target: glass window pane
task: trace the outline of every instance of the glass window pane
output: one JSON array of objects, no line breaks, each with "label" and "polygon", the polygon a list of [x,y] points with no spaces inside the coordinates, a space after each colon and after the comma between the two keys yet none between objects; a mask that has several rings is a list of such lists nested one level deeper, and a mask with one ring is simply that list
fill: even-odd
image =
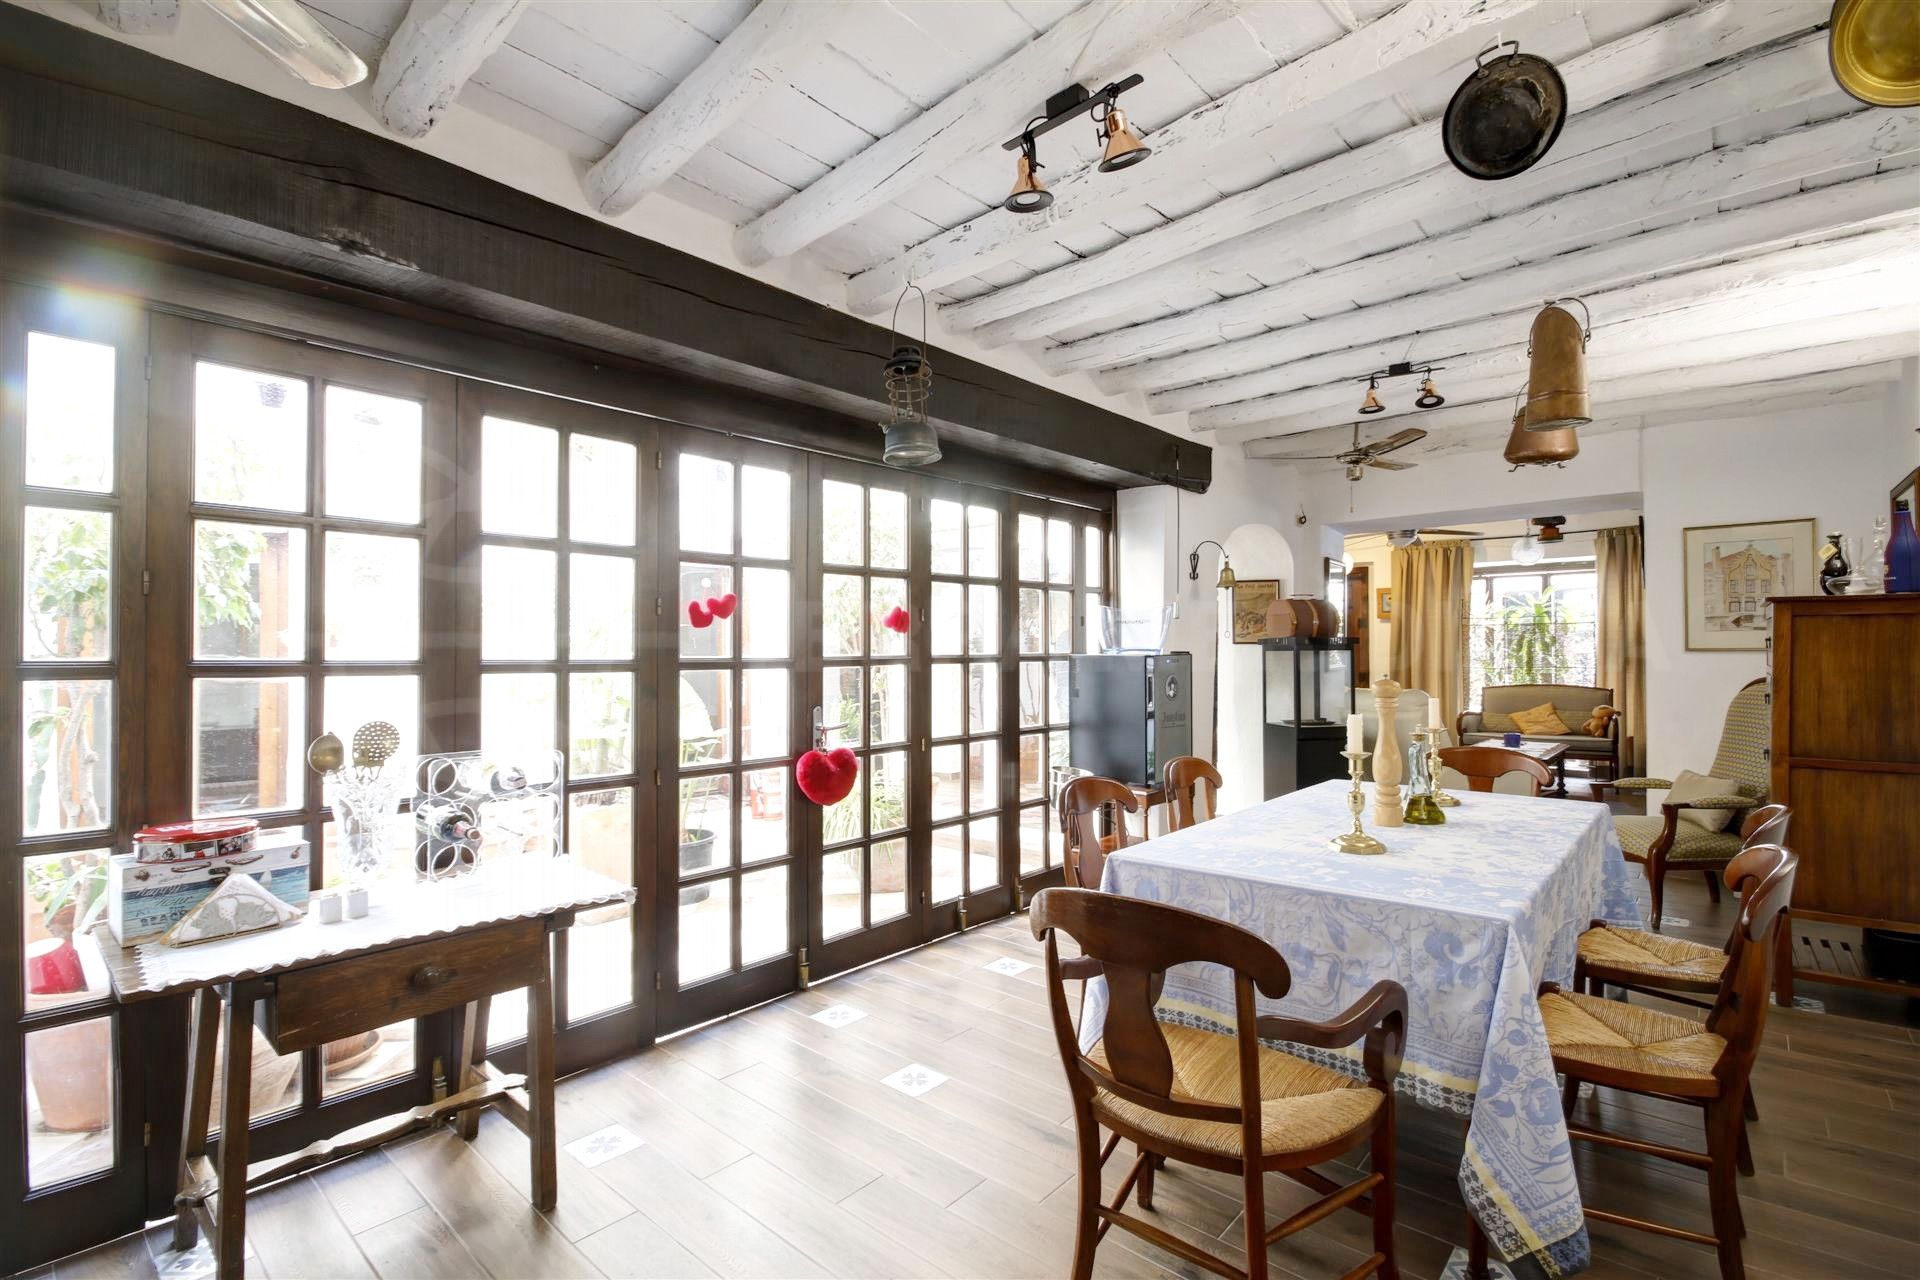
[{"label": "glass window pane", "polygon": [[113,519],[110,513],[27,506],[24,515],[24,580],[23,653],[27,660],[106,660],[111,654],[111,622],[114,605],[113,578]]},{"label": "glass window pane", "polygon": [[1001,881],[998,851],[999,847],[999,821],[996,817],[971,821],[968,825],[969,858],[968,862],[969,892],[976,892],[998,885]]},{"label": "glass window pane", "polygon": [[905,570],[908,566],[907,499],[903,492],[873,487],[869,492],[869,563],[873,568]]},{"label": "glass window pane", "polygon": [[844,746],[859,748],[863,743],[863,721],[865,706],[863,695],[863,669],[856,666],[830,666],[823,669],[823,725],[829,749]]},{"label": "glass window pane", "polygon": [[751,771],[743,775],[746,792],[741,819],[741,859],[744,864],[786,856],[789,851],[786,820],[789,774],[785,768]]},{"label": "glass window pane", "polygon": [[1072,526],[1066,520],[1050,519],[1048,523],[1047,540],[1048,582],[1064,584],[1074,580],[1074,543]]},{"label": "glass window pane", "polygon": [[[321,1090],[322,1097],[338,1097],[410,1075],[415,1067],[414,1033],[416,1024],[411,1019],[328,1042],[323,1048]],[[576,926],[571,935],[577,939],[581,932]]]},{"label": "glass window pane", "polygon": [[741,879],[741,964],[749,965],[789,951],[788,870],[787,866],[776,866],[743,875]]},{"label": "glass window pane", "polygon": [[550,538],[558,533],[558,433],[551,428],[489,416],[483,419],[481,523],[485,532]]},{"label": "glass window pane", "polygon": [[[1048,806],[1036,805],[1021,810],[1019,816],[1019,870],[1023,877],[1047,868]],[[1026,747],[1023,742],[1023,762]]]},{"label": "glass window pane", "polygon": [[324,398],[325,510],[329,515],[418,524],[422,508],[422,405],[415,401],[330,384]]},{"label": "glass window pane", "polygon": [[1045,630],[1044,605],[1045,593],[1039,588],[1019,588],[1018,593],[1018,651],[1023,654],[1036,654],[1044,652]]},{"label": "glass window pane", "polygon": [[977,577],[999,577],[998,548],[998,513],[990,507],[968,506],[967,511],[968,541],[968,574]]},{"label": "glass window pane", "polygon": [[682,987],[731,969],[731,879],[720,879],[702,884],[682,887],[679,894],[679,919],[678,980]]},{"label": "glass window pane", "polygon": [[872,845],[868,853],[869,917],[871,924],[876,925],[905,915],[907,907],[907,848],[905,839],[896,839]]},{"label": "glass window pane", "polygon": [[631,547],[635,540],[637,508],[637,449],[628,442],[575,433],[569,440],[569,534],[575,540]]},{"label": "glass window pane", "polygon": [[635,563],[629,558],[575,553],[569,556],[569,652],[571,659],[585,661],[617,661],[631,659],[634,653]]},{"label": "glass window pane", "polygon": [[[632,1003],[632,905],[621,903],[592,909],[579,915],[568,933],[568,1013],[571,1022]],[[633,847],[633,795],[627,787],[571,793],[569,797],[568,851],[578,863],[623,885],[632,885]]]},{"label": "glass window pane", "polygon": [[23,715],[23,833],[30,836],[101,828],[111,824],[114,746],[112,684],[105,680],[28,680],[21,684]]},{"label": "glass window pane", "polygon": [[731,553],[734,549],[733,526],[733,466],[728,462],[684,453],[677,462],[680,545],[681,550]]},{"label": "glass window pane", "polygon": [[866,788],[869,781],[869,768],[863,760],[860,775],[847,797],[822,809],[822,843],[828,847],[859,839],[865,834],[864,821],[866,813]]},{"label": "glass window pane", "polygon": [[823,938],[830,939],[859,930],[862,926],[862,883],[866,850],[864,846],[855,845],[821,854],[820,866],[821,902],[821,925]]},{"label": "glass window pane", "polygon": [[998,719],[998,705],[1000,670],[996,663],[975,663],[969,668],[968,689],[968,732],[973,734],[997,732],[999,728]]},{"label": "glass window pane", "polygon": [[959,663],[935,663],[932,667],[931,694],[931,734],[935,737],[950,737],[960,735],[966,722],[966,667]]},{"label": "glass window pane", "polygon": [[967,763],[965,745],[959,743],[932,747],[931,753],[932,791],[932,819],[936,821],[961,815],[963,808],[964,773]]},{"label": "glass window pane", "polygon": [[980,813],[997,808],[999,801],[999,789],[998,742],[993,740],[980,740],[968,743],[968,809],[970,813]]},{"label": "glass window pane", "polygon": [[868,608],[869,632],[869,653],[878,656],[902,656],[908,652],[909,633],[893,630],[882,623],[895,607],[905,609],[907,601],[907,584],[905,579],[875,576],[869,580],[870,598]]},{"label": "glass window pane", "polygon": [[1048,734],[1050,776],[1052,771],[1069,767],[1070,749],[1070,734],[1063,731],[1056,731]]},{"label": "glass window pane", "polygon": [[416,675],[329,675],[322,680],[322,713],[316,732],[331,731],[350,747],[355,730],[372,721],[386,721],[396,728],[400,741],[388,769],[408,778],[419,755],[420,679]]},{"label": "glass window pane", "polygon": [[112,993],[107,974],[92,927],[106,916],[109,849],[94,850],[35,856],[24,859],[23,929],[26,1012],[33,1013],[107,997]]},{"label": "glass window pane", "polygon": [[1070,686],[1069,663],[1063,660],[1049,661],[1049,691],[1049,722],[1056,725],[1066,724],[1070,718]]},{"label": "glass window pane", "polygon": [[633,768],[634,715],[632,674],[628,672],[575,672],[569,675],[568,729],[570,740],[570,774],[576,778],[629,774]]},{"label": "glass window pane", "polygon": [[307,444],[309,387],[306,381],[201,361],[196,364],[195,421],[195,497],[201,502],[289,511],[308,510]]},{"label": "glass window pane", "polygon": [[933,830],[932,835],[932,898],[935,903],[950,901],[961,896],[964,891],[963,866],[965,835],[965,824],[957,824]]},{"label": "glass window pane", "polygon": [[553,751],[556,745],[555,711],[556,677],[547,673],[492,673],[481,676],[481,743],[484,750],[503,758],[524,758]]},{"label": "glass window pane", "polygon": [[305,656],[307,589],[307,535],[305,529],[199,520],[195,524],[195,655],[196,659],[300,660]]},{"label": "glass window pane", "polygon": [[113,491],[114,449],[115,351],[113,347],[34,331],[27,338],[26,439],[25,481],[29,485],[97,492]]},{"label": "glass window pane", "polygon": [[864,515],[865,495],[861,486],[829,479],[822,482],[821,497],[822,558],[827,564],[864,565]]},{"label": "glass window pane", "polygon": [[307,741],[305,709],[306,681],[301,677],[198,678],[193,682],[192,741],[193,812],[197,815],[300,808],[304,798],[304,751]]},{"label": "glass window pane", "polygon": [[[415,661],[420,654],[420,543],[418,539],[329,531],[325,542],[325,583],[326,657],[331,660]],[[541,590],[547,594],[546,657],[552,652],[553,554],[489,547],[483,550],[483,629],[494,639],[500,622],[501,605],[517,605],[521,621],[508,629],[511,636],[537,616]],[[514,586],[506,587],[496,553],[510,551],[515,564],[530,564],[533,576],[524,578],[516,571]],[[489,653],[485,656],[524,656]]]},{"label": "glass window pane", "polygon": [[748,556],[784,560],[790,556],[791,480],[786,471],[745,465],[741,472],[742,508],[741,553]]},{"label": "glass window pane", "polygon": [[[481,561],[482,620],[481,657],[487,660],[550,661],[556,656],[557,552],[513,546],[483,545]],[[332,539],[341,535],[329,534],[330,550]]]},{"label": "glass window pane", "polygon": [[864,640],[867,627],[864,609],[863,580],[856,576],[823,573],[821,583],[822,634],[822,654],[828,657],[861,655],[864,651]]},{"label": "glass window pane", "polygon": [[1103,586],[1104,578],[1105,547],[1104,532],[1099,527],[1089,525],[1084,528],[1085,557],[1084,576],[1085,585],[1098,590]]},{"label": "glass window pane", "polygon": [[684,767],[724,762],[732,758],[732,672],[722,669],[695,669],[680,672],[678,683],[679,764]]},{"label": "glass window pane", "polygon": [[[683,563],[679,566],[680,598],[678,621],[681,656],[704,658],[731,656],[734,621],[739,615],[739,599],[734,587],[733,569],[726,565]],[[724,596],[736,594],[734,615],[724,618],[713,613],[713,601],[719,601],[724,609]]]},{"label": "glass window pane", "polygon": [[935,581],[931,589],[931,650],[934,655],[957,655],[963,652],[964,620],[964,586],[958,583]]},{"label": "glass window pane", "polygon": [[112,1016],[103,1016],[80,1022],[28,1032],[24,1039],[25,1053],[28,1187],[37,1189],[102,1171],[114,1164],[114,1094],[115,1058]]},{"label": "glass window pane", "polygon": [[881,664],[870,668],[870,741],[876,745],[902,742],[906,740],[909,690],[908,669],[902,664]]},{"label": "glass window pane", "polygon": [[907,824],[907,758],[905,752],[879,752],[869,757],[869,834],[885,834],[903,830]]},{"label": "glass window pane", "polygon": [[968,587],[968,636],[967,653],[972,654],[993,654],[998,652],[999,639],[998,620],[999,589],[993,586],[976,584]]},{"label": "glass window pane", "polygon": [[790,711],[789,672],[783,668],[752,668],[743,672],[741,727],[742,738],[741,759],[763,759],[784,757],[793,754],[789,731]]},{"label": "glass window pane", "polygon": [[1018,556],[1018,578],[1029,581],[1042,581],[1045,577],[1045,562],[1044,521],[1038,516],[1024,513],[1019,515],[1017,524]]},{"label": "glass window pane", "polygon": [[1023,802],[1044,799],[1046,795],[1045,745],[1044,734],[1030,733],[1019,736],[1019,800]]},{"label": "glass window pane", "polygon": [[1043,710],[1045,703],[1045,664],[1035,661],[1024,661],[1019,664],[1018,683],[1019,706],[1018,713],[1018,728],[1038,727],[1044,723]]},{"label": "glass window pane", "polygon": [[[254,1122],[295,1109],[300,1105],[303,1093],[300,1075],[302,1053],[276,1054],[257,1026],[251,1029],[250,1059],[249,1118]],[[211,1129],[217,1133],[221,1114],[227,1049],[226,1019],[221,1017],[216,1035],[213,1087],[210,1111]],[[496,998],[493,1017],[500,1017],[500,1005]],[[519,1024],[524,1027],[524,1016]]]},{"label": "glass window pane", "polygon": [[791,630],[791,595],[789,570],[748,566],[743,569],[738,614],[742,657],[750,659],[780,659],[788,656]]},{"label": "glass window pane", "polygon": [[1073,649],[1073,597],[1071,592],[1057,590],[1048,592],[1048,651],[1054,653],[1070,653]]},{"label": "glass window pane", "polygon": [[681,779],[680,786],[679,874],[683,877],[730,865],[732,857],[732,835],[734,780],[731,774],[713,774]]},{"label": "glass window pane", "polygon": [[929,504],[930,538],[930,567],[934,574],[962,574],[965,570],[965,539],[963,507],[959,503],[935,498]]}]

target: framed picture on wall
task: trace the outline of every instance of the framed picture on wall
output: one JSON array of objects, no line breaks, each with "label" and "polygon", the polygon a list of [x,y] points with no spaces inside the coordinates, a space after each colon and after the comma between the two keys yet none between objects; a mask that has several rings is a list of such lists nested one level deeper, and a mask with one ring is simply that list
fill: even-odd
[{"label": "framed picture on wall", "polygon": [[1391,622],[1392,618],[1393,590],[1390,586],[1376,589],[1376,617],[1383,622]]},{"label": "framed picture on wall", "polygon": [[1238,579],[1232,587],[1232,641],[1237,644],[1255,644],[1267,635],[1267,609],[1280,597],[1280,580],[1254,580]]},{"label": "framed picture on wall", "polygon": [[1693,527],[1683,529],[1683,574],[1687,649],[1698,651],[1762,651],[1767,634],[1766,603],[1770,596],[1811,595],[1815,590],[1815,519],[1806,519]]}]

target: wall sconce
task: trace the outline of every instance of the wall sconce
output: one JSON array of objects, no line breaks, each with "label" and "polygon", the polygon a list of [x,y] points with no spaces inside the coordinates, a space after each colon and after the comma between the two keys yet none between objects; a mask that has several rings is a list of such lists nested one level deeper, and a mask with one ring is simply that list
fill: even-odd
[{"label": "wall sconce", "polygon": [[[926,415],[934,375],[924,350],[926,331],[926,300],[924,292],[910,283],[904,287],[893,313],[891,353],[884,365],[883,384],[889,407],[889,419],[879,424],[884,432],[883,462],[893,467],[912,467],[938,462],[942,456],[937,437]],[[922,310],[922,345],[901,342],[898,333],[898,310],[908,291],[920,294]]]},{"label": "wall sconce", "polygon": [[1363,415],[1383,413],[1386,407],[1379,398],[1378,391],[1381,380],[1411,376],[1417,372],[1422,379],[1414,405],[1422,409],[1431,409],[1446,404],[1445,398],[1439,394],[1433,375],[1436,370],[1445,366],[1414,366],[1409,362],[1396,362],[1383,369],[1365,375],[1368,386],[1362,403],[1357,412]]},{"label": "wall sconce", "polygon": [[1219,549],[1222,555],[1222,565],[1219,576],[1215,584],[1215,589],[1232,589],[1236,580],[1230,565],[1230,560],[1223,545],[1214,540],[1202,540],[1189,555],[1189,580],[1197,580],[1199,575],[1200,549],[1211,544]]}]

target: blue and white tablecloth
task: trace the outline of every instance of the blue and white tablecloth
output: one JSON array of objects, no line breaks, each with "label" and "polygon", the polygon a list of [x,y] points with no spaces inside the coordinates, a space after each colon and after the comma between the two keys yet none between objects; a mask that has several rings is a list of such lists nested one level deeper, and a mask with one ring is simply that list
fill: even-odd
[{"label": "blue and white tablecloth", "polygon": [[[1596,803],[1465,792],[1440,827],[1367,828],[1389,847],[1385,855],[1357,856],[1331,850],[1328,839],[1351,828],[1346,782],[1329,782],[1109,854],[1103,889],[1193,910],[1244,927],[1278,947],[1292,970],[1293,988],[1282,1001],[1260,1001],[1261,1011],[1323,1021],[1346,1009],[1383,977],[1406,987],[1411,1022],[1399,1087],[1420,1100],[1470,1117],[1459,1181],[1464,1197],[1501,1258],[1533,1261],[1546,1276],[1570,1275],[1589,1265],[1589,1245],[1556,1081],[1535,994],[1541,981],[1570,981],[1579,933],[1595,918],[1635,925],[1644,923],[1644,880],[1623,858],[1608,809]],[[1233,1027],[1232,979],[1217,965],[1183,965],[1167,974],[1161,1017],[1222,1030]],[[1090,983],[1082,1039],[1090,1048],[1104,1022],[1105,986]],[[1359,1048],[1336,1055],[1291,1044],[1287,1049],[1357,1075],[1362,1073]]]}]

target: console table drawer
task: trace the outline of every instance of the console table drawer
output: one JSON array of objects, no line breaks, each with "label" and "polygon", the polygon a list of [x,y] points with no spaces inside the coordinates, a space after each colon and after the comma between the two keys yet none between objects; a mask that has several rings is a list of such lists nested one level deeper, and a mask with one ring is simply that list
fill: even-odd
[{"label": "console table drawer", "polygon": [[534,918],[512,921],[475,932],[427,941],[279,974],[268,1006],[268,1036],[280,1054],[306,1048],[407,1019],[431,1014],[483,997],[525,986],[539,977],[548,963],[547,922]]}]

